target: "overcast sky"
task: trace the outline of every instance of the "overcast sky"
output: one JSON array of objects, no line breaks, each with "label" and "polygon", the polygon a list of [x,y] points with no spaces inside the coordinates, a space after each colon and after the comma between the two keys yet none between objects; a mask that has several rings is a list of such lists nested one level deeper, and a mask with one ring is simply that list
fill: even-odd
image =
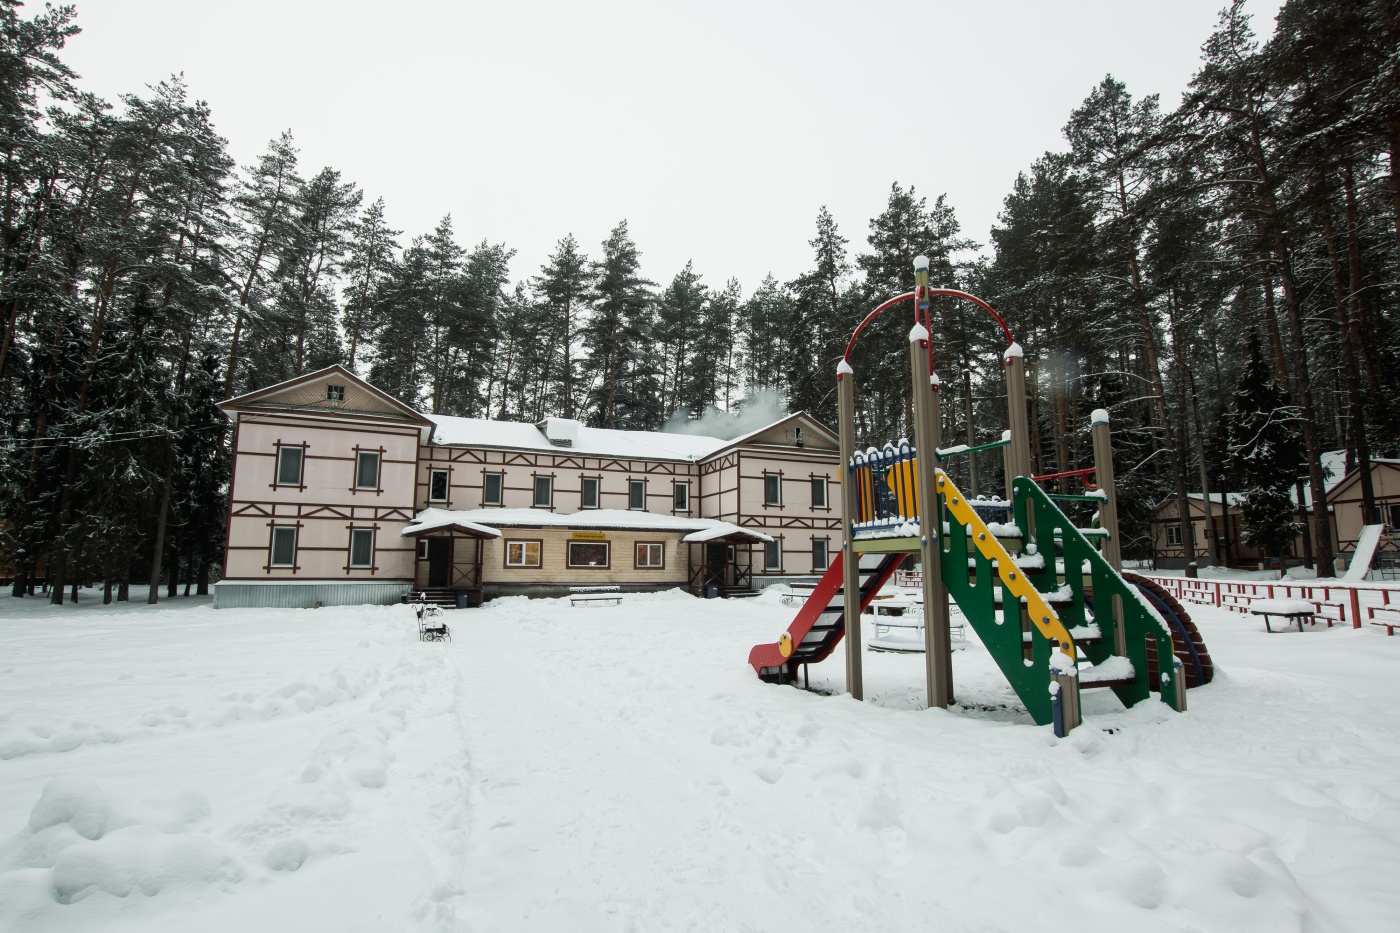
[{"label": "overcast sky", "polygon": [[[816,211],[826,203],[857,250],[895,180],[931,197],[946,192],[968,236],[984,243],[1014,177],[1046,149],[1062,147],[1060,131],[1070,112],[1108,72],[1125,81],[1134,96],[1160,92],[1164,108],[1174,107],[1197,65],[1200,49],[1226,0],[925,0],[921,2],[522,2],[313,2],[309,0],[77,0],[81,33],[64,54],[87,88],[111,100],[182,71],[194,97],[206,99],[239,164],[247,164],[283,129],[293,130],[307,175],[328,164],[386,203],[390,222],[409,240],[451,212],[459,243],[503,242],[518,251],[511,270],[516,278],[533,274],[559,238],[572,231],[591,256],[617,220],[627,218],[649,278],[664,284],[689,259],[713,287],[737,276],[748,294],[768,271],[788,280],[807,268]],[[1256,32],[1271,33],[1278,0],[1251,0]]]}]

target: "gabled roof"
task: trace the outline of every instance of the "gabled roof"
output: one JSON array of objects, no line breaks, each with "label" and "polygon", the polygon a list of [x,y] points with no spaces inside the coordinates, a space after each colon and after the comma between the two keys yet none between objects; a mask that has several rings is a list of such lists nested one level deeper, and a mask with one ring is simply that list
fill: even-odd
[{"label": "gabled roof", "polygon": [[792,414],[760,428],[724,442],[722,446],[712,452],[711,456],[746,443],[752,443],[754,439],[763,434],[788,425],[800,419],[809,425],[814,427],[835,447],[839,447],[839,435],[823,424],[804,410]]},{"label": "gabled roof", "polygon": [[[1338,497],[1359,483],[1360,475],[1359,465],[1348,472],[1337,482],[1329,484],[1326,497],[1330,500]],[[1389,469],[1400,470],[1400,459],[1378,458],[1372,457],[1369,461],[1372,473],[1378,469]]]},{"label": "gabled roof", "polygon": [[[318,415],[365,415],[402,421],[431,428],[432,422],[411,407],[387,394],[338,363],[219,403],[219,407],[226,412],[255,411],[295,411],[312,412]],[[346,398],[338,404],[327,399],[321,387],[331,379],[344,383]]]}]

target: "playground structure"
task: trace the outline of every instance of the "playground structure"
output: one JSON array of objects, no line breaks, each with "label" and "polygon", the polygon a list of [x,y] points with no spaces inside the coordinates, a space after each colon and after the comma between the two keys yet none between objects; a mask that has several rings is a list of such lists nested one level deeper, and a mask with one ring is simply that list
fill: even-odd
[{"label": "playground structure", "polygon": [[[954,600],[1035,721],[1063,735],[1080,723],[1080,690],[1109,687],[1127,707],[1157,694],[1176,711],[1186,710],[1186,688],[1210,681],[1212,670],[1203,642],[1180,604],[1143,577],[1130,581],[1121,571],[1108,412],[1099,409],[1091,418],[1094,466],[1041,476],[1032,476],[1023,351],[998,313],[985,301],[955,289],[929,288],[927,258],[915,261],[915,289],[879,305],[856,327],[837,370],[842,476],[841,503],[845,534],[842,548],[778,642],[753,647],[748,661],[763,681],[794,684],[800,668],[829,657],[845,638],[846,686],[855,699],[864,699],[861,614],[910,554],[920,557],[928,705],[945,708],[954,702],[948,599]],[[942,448],[940,382],[935,372],[928,305],[937,296],[969,301],[993,315],[1009,345],[1003,354],[1009,413],[1008,428],[999,442]],[[854,389],[850,354],[862,332],[883,312],[906,301],[914,301],[914,323],[909,333],[915,445],[906,439],[861,453],[855,450]],[[1006,498],[967,497],[941,465],[992,448],[1002,450]],[[1059,502],[1088,502],[1097,506],[1097,527],[1078,528],[1060,507]],[[1086,487],[1082,494],[1046,493],[1039,482],[1077,479]]]}]

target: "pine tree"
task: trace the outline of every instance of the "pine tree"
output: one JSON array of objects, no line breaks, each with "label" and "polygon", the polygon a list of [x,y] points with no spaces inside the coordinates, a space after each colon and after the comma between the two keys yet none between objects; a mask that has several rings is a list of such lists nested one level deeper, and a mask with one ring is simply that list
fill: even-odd
[{"label": "pine tree", "polygon": [[603,244],[602,258],[592,265],[594,279],[592,312],[580,335],[587,355],[580,369],[588,385],[588,422],[596,427],[654,429],[661,423],[660,374],[652,337],[653,284],[640,275],[640,254],[629,234],[625,219],[614,228]]},{"label": "pine tree", "polygon": [[565,418],[575,418],[578,411],[579,339],[590,291],[594,283],[589,261],[573,236],[569,234],[557,242],[555,250],[532,282],[532,286],[541,299],[557,326],[546,333],[558,349],[559,359],[556,367],[551,367],[552,377],[548,392],[552,409]]},{"label": "pine tree", "polygon": [[1286,556],[1300,527],[1292,518],[1293,508],[1290,491],[1302,469],[1303,451],[1298,435],[1289,425],[1297,413],[1274,383],[1256,335],[1250,334],[1244,370],[1234,396],[1231,447],[1233,464],[1245,487],[1243,541],[1277,559]]},{"label": "pine tree", "polygon": [[346,367],[355,372],[361,343],[371,341],[378,329],[371,313],[371,302],[381,282],[385,280],[392,266],[397,237],[403,232],[388,227],[384,220],[384,199],[378,197],[349,229],[348,250],[344,266],[345,280],[344,302],[345,308],[341,323],[348,342]]}]

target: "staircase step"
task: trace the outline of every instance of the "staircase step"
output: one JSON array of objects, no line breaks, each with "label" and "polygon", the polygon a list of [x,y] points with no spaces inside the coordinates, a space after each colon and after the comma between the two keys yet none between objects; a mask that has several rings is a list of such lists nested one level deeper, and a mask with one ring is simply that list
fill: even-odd
[{"label": "staircase step", "polygon": [[1119,678],[1121,679],[1090,681],[1085,681],[1081,680],[1080,687],[1081,690],[1100,688],[1109,688],[1130,685],[1135,683],[1135,678]]}]

